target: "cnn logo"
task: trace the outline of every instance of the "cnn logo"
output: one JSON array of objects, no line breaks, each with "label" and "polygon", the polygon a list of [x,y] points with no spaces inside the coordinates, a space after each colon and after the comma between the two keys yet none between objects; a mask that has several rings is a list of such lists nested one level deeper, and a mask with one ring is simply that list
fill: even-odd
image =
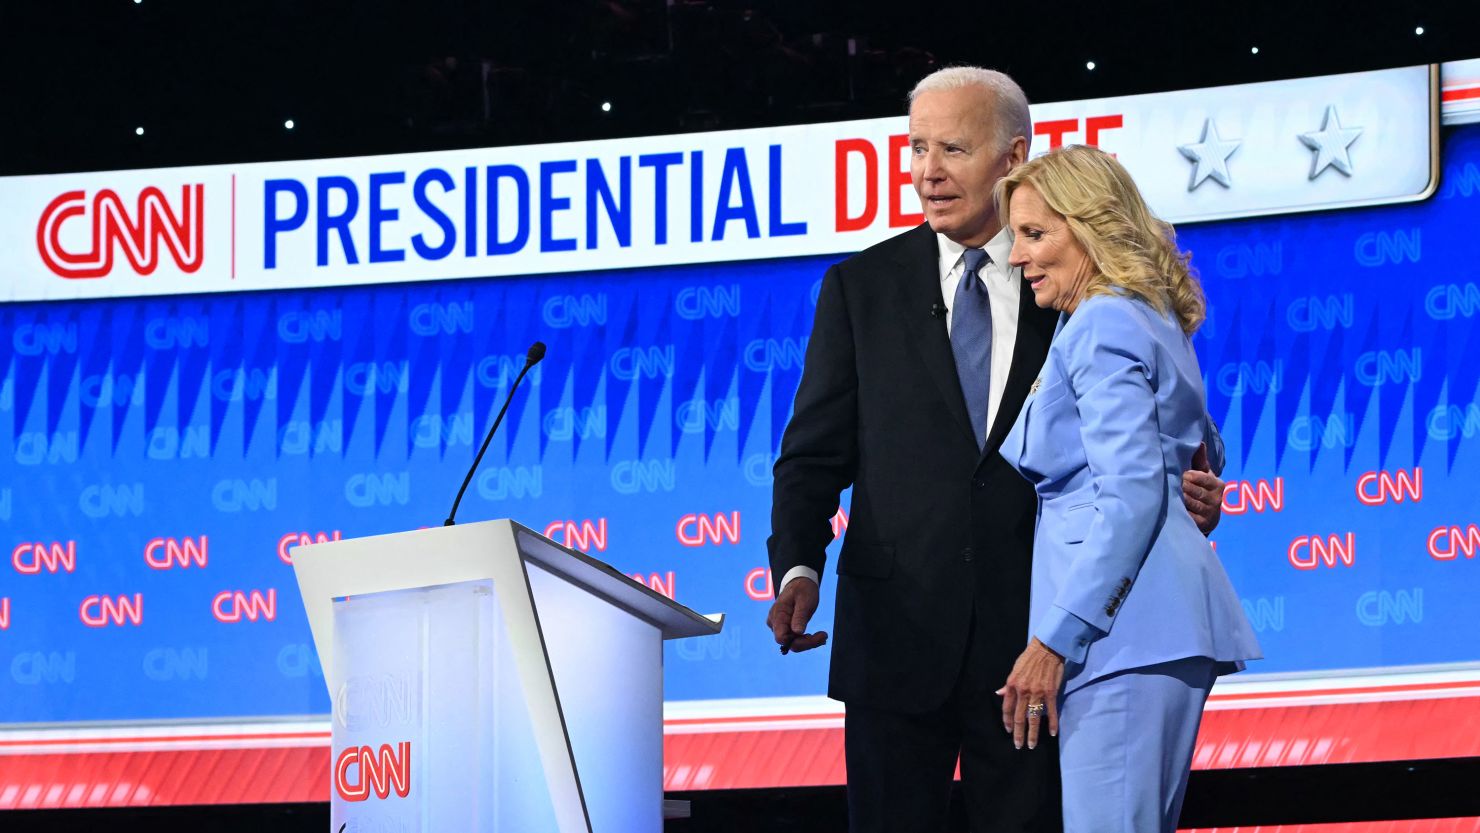
[{"label": "cnn logo", "polygon": [[274,621],[276,617],[276,589],[268,589],[265,596],[258,590],[253,589],[248,594],[241,591],[224,590],[214,596],[212,603],[212,612],[215,619],[221,623],[255,622],[259,620]]},{"label": "cnn logo", "polygon": [[688,547],[699,547],[725,543],[736,544],[740,543],[741,514],[738,510],[728,514],[718,513],[711,516],[702,514],[688,514],[679,519],[675,531],[677,539],[681,545]]},{"label": "cnn logo", "polygon": [[92,628],[129,625],[142,626],[144,613],[144,597],[142,593],[136,593],[131,596],[123,595],[115,597],[92,595],[85,598],[79,608],[79,619],[86,626]]},{"label": "cnn logo", "polygon": [[340,798],[348,802],[366,801],[372,793],[379,799],[388,799],[392,791],[400,798],[408,797],[411,789],[411,742],[400,742],[393,748],[388,744],[382,744],[377,751],[368,746],[351,746],[343,750],[336,760],[334,770],[334,787]]},{"label": "cnn logo", "polygon": [[12,566],[18,573],[34,575],[44,571],[52,573],[62,572],[73,573],[76,567],[76,540],[69,540],[65,542],[35,543],[28,542],[17,545],[12,552]]},{"label": "cnn logo", "polygon": [[[115,249],[120,249],[137,275],[151,275],[161,262],[160,251],[166,249],[178,268],[184,273],[195,273],[203,262],[204,212],[204,184],[182,185],[180,207],[177,213],[158,187],[146,187],[139,192],[132,215],[121,197],[111,189],[101,189],[89,200],[85,191],[69,191],[58,196],[44,210],[37,226],[36,239],[39,256],[50,271],[63,279],[103,278],[112,272]],[[70,223],[82,231],[71,233],[72,248],[64,244],[65,228]],[[85,247],[79,248],[74,244],[85,238]]]}]

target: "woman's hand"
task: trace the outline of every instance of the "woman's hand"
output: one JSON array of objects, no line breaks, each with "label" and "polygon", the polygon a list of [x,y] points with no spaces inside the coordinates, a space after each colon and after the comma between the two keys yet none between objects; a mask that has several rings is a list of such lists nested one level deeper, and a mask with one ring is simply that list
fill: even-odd
[{"label": "woman's hand", "polygon": [[[1015,747],[1022,749],[1025,739],[1029,749],[1035,748],[1038,742],[1042,717],[1047,715],[1049,735],[1056,736],[1058,731],[1057,698],[1063,677],[1064,661],[1062,657],[1034,637],[1017,660],[1003,688],[995,692],[1004,697],[1003,708],[1004,729],[1014,736]],[[1033,714],[1029,714],[1029,705],[1040,705]]]}]

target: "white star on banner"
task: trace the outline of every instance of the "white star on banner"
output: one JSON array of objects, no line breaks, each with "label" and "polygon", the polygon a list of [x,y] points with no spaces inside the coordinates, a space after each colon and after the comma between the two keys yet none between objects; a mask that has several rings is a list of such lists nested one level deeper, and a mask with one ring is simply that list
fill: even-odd
[{"label": "white star on banner", "polygon": [[1340,123],[1335,106],[1327,106],[1320,131],[1300,134],[1299,139],[1316,153],[1309,179],[1313,180],[1328,167],[1333,167],[1343,174],[1349,177],[1353,175],[1353,167],[1347,150],[1362,132],[1363,127],[1344,128]]},{"label": "white star on banner", "polygon": [[1225,140],[1220,137],[1213,119],[1207,118],[1205,122],[1201,138],[1198,143],[1179,146],[1181,154],[1195,164],[1188,190],[1190,192],[1196,189],[1201,183],[1210,178],[1215,180],[1226,188],[1231,188],[1231,179],[1227,165],[1228,158],[1237,150],[1241,143],[1239,140]]}]

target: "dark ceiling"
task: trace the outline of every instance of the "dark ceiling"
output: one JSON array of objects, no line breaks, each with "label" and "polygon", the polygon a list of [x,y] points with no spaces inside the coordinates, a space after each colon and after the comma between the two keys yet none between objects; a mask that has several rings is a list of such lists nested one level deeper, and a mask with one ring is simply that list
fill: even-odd
[{"label": "dark ceiling", "polygon": [[1229,3],[1122,2],[1037,4],[728,0],[420,0],[343,0],[0,2],[0,174],[318,157],[627,136],[881,116],[902,112],[904,92],[927,70],[952,63],[979,63],[1013,74],[1036,102],[1245,82],[1480,57],[1480,2],[1255,2]]}]

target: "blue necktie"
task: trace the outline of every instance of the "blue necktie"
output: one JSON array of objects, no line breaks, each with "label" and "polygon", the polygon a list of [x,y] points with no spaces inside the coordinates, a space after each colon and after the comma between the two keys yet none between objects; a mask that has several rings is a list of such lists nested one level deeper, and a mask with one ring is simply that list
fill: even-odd
[{"label": "blue necktie", "polygon": [[977,270],[991,258],[982,249],[968,249],[964,251],[965,269],[958,284],[952,308],[952,331],[950,337],[959,379],[979,449],[985,445],[990,384],[990,364],[992,329],[989,293]]}]

